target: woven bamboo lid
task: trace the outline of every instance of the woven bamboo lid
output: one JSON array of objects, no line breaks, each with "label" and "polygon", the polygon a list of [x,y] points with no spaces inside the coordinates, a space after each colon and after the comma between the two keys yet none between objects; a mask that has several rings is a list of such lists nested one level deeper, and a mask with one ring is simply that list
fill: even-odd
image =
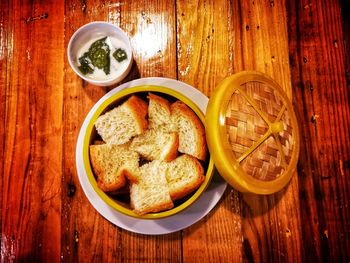
[{"label": "woven bamboo lid", "polygon": [[292,105],[285,93],[275,81],[262,73],[250,71],[245,71],[230,76],[220,83],[209,100],[206,116],[206,130],[208,145],[218,171],[232,186],[243,192],[251,192],[259,194],[270,194],[281,190],[289,181],[295,170],[299,153],[300,141],[297,122]]}]

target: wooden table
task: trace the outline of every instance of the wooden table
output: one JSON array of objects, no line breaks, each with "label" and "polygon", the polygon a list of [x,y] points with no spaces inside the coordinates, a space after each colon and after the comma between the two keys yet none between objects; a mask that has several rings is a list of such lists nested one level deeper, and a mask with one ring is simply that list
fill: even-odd
[{"label": "wooden table", "polygon": [[[350,151],[350,113],[349,100],[350,70],[350,0],[336,1],[272,1],[243,1],[166,1],[111,1],[95,0],[21,1],[15,0],[0,2],[0,45],[1,123],[0,127],[1,191],[1,261],[45,261],[92,261],[229,262],[349,262],[350,258]],[[152,236],[134,234],[115,226],[101,216],[89,203],[78,181],[75,163],[75,150],[78,132],[88,111],[111,87],[105,88],[89,85],[74,74],[67,61],[66,48],[71,35],[83,24],[97,20],[108,21],[120,26],[130,36],[135,60],[132,71],[123,82],[142,77],[154,76],[178,79],[197,88],[209,96],[223,78],[241,70],[258,70],[274,78],[285,90],[292,99],[300,126],[302,141],[297,172],[286,189],[274,195],[260,196],[240,193],[229,187],[219,203],[209,215],[189,228],[168,235]]]}]

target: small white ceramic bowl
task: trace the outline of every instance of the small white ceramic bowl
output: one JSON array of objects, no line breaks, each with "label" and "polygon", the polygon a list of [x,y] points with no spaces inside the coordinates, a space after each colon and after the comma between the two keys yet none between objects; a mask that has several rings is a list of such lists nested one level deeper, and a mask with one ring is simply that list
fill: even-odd
[{"label": "small white ceramic bowl", "polygon": [[[130,43],[129,38],[119,27],[107,22],[91,22],[79,28],[72,36],[69,42],[67,51],[69,64],[78,76],[90,83],[99,86],[109,86],[115,84],[119,82],[126,77],[130,70],[131,69],[133,60],[132,55],[132,49]],[[86,43],[92,39],[101,38],[106,36],[116,38],[124,44],[126,48],[127,57],[127,61],[121,67],[118,71],[120,71],[115,76],[101,80],[98,80],[91,78],[87,75],[83,75],[78,68],[79,64],[78,59],[78,55],[79,51]]]}]

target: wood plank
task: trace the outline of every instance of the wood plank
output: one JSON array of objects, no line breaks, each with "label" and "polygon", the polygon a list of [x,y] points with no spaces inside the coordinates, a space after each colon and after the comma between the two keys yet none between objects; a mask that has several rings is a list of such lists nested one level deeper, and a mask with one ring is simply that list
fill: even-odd
[{"label": "wood plank", "polygon": [[[72,262],[77,261],[95,261],[99,262],[112,261],[120,261],[120,232],[117,227],[105,220],[92,206],[87,199],[81,187],[77,176],[75,158],[75,152],[77,139],[80,128],[87,114],[91,108],[111,87],[99,87],[89,84],[78,77],[69,65],[68,60],[65,53],[64,62],[65,69],[64,84],[64,96],[63,127],[64,131],[63,140],[64,149],[63,156],[62,203],[61,259],[64,261]],[[108,18],[108,10],[111,6],[103,1],[65,1],[65,21],[64,26],[65,30],[64,45],[67,46],[71,36],[80,26],[93,21],[106,21]]]},{"label": "wood plank", "polygon": [[129,1],[120,3],[120,26],[127,32],[130,37],[132,47],[134,52],[135,68],[133,69],[134,77],[161,77],[176,78],[176,46],[175,23],[175,3],[172,1],[154,1],[149,0],[145,1]]},{"label": "wood plank", "polygon": [[[215,88],[219,81],[233,73],[233,64],[232,29],[231,18],[233,14],[229,2],[223,1],[177,1],[178,77],[178,79],[187,83],[197,88],[208,96]],[[183,231],[183,260],[186,262],[214,262],[218,261],[225,262],[238,262],[242,261],[242,236],[240,194],[229,186],[219,205],[204,219],[187,229]]]},{"label": "wood plank", "polygon": [[349,101],[349,84],[346,79],[345,66],[345,51],[340,6],[338,1],[326,1],[322,2],[314,1],[290,1],[288,8],[291,68],[292,72],[292,82],[295,89],[295,107],[301,122],[302,144],[300,160],[298,167],[301,205],[301,222],[303,227],[304,251],[304,261],[322,261],[345,262],[349,260],[349,246],[350,242],[349,223],[350,212],[348,208],[349,202],[349,170],[348,166],[350,138],[349,125],[350,116]]},{"label": "wood plank", "polygon": [[[63,208],[62,215],[62,242],[62,255],[64,260],[71,261],[79,259],[84,260],[93,259],[99,261],[120,261],[124,259],[156,259],[160,256],[172,262],[178,262],[181,257],[181,233],[157,237],[133,234],[116,227],[107,221],[93,209],[86,198],[79,184],[75,169],[75,153],[76,139],[81,125],[86,115],[95,102],[113,87],[102,88],[93,86],[82,81],[75,75],[65,58],[66,73],[65,78],[64,133],[64,180],[63,185],[64,189],[76,189],[73,196],[65,191],[62,195]],[[118,25],[129,34],[134,52],[135,62],[131,72],[123,82],[139,77],[154,76],[176,77],[176,66],[174,24],[173,4],[166,2],[155,3],[151,1],[143,2],[130,2],[118,1],[107,3],[100,1],[85,1],[83,7],[81,1],[66,1],[66,21],[65,25],[66,31],[65,44],[67,45],[70,37],[81,25],[96,20],[109,21]],[[75,240],[78,235],[78,242]]]},{"label": "wood plank", "polygon": [[[9,34],[9,12],[10,8],[8,2],[1,1],[0,4],[0,87],[2,87],[0,90],[0,98],[1,112],[5,113],[6,109],[6,90],[8,90],[8,86],[9,84],[8,80],[9,69],[8,71],[10,61],[9,56],[12,50],[8,48],[8,43],[12,41],[12,37]],[[5,127],[6,119],[4,114],[1,114],[0,119],[1,123],[0,128],[0,160],[2,160],[0,164],[0,174],[3,175],[4,173],[4,162],[5,158],[4,154],[5,136]],[[2,217],[3,205],[3,182],[4,176],[1,176],[0,181],[0,187],[1,191],[0,198],[0,214],[1,212],[0,221],[0,247],[3,248],[3,244],[5,244],[5,237],[2,233],[2,229],[3,221]],[[0,256],[1,261],[6,260],[2,252]]]},{"label": "wood plank", "polygon": [[[133,70],[134,74],[138,72],[140,77],[150,77],[148,76],[176,78],[176,46],[175,23],[175,7],[173,1],[130,1],[121,3],[120,8],[120,26],[127,32],[131,39],[131,43],[134,51],[135,66]],[[147,236],[131,233],[126,231],[122,231],[121,244],[122,259],[128,262],[135,261],[143,261],[154,262],[158,261],[167,262],[181,262],[181,232],[159,236]]]},{"label": "wood plank", "polygon": [[232,62],[233,56],[231,47],[229,45],[232,41],[232,37],[230,33],[232,27],[230,19],[231,16],[228,3],[224,1],[219,1],[214,3],[214,1],[177,1],[177,20],[178,72],[178,79],[192,85],[200,90],[208,96],[220,80],[233,73],[233,67]]},{"label": "wood plank", "polygon": [[60,193],[62,146],[61,142],[62,134],[62,95],[63,73],[62,69],[63,57],[63,9],[60,2],[42,4],[35,1],[30,4],[24,4],[17,1],[9,1],[7,6],[8,14],[6,26],[6,47],[7,64],[5,70],[6,78],[2,80],[6,89],[2,102],[4,106],[4,163],[3,172],[1,224],[2,224],[1,247],[2,251],[1,256],[4,261],[22,260],[45,261],[58,261],[60,257]]},{"label": "wood plank", "polygon": [[342,0],[341,3],[342,18],[343,24],[342,23],[343,31],[343,38],[345,53],[345,71],[347,83],[348,88],[350,84],[350,0]]},{"label": "wood plank", "polygon": [[[242,1],[234,3],[233,10],[234,40],[234,68],[236,72],[242,70],[257,70],[265,73],[275,79],[291,99],[292,93],[288,55],[288,45],[287,18],[284,1]],[[244,258],[250,261],[279,261],[296,262],[301,261],[301,251],[302,245],[301,234],[297,175],[295,174],[287,187],[278,193],[268,196],[259,196],[247,194],[242,194],[242,210],[243,250]]]},{"label": "wood plank", "polygon": [[[273,2],[260,1],[246,2],[234,2],[227,6],[222,6],[215,2],[215,13],[210,1],[199,1],[188,5],[186,10],[199,10],[195,15],[189,11],[192,22],[181,23],[188,35],[181,36],[181,26],[179,35],[180,48],[187,51],[181,59],[181,49],[179,53],[179,78],[189,82],[208,94],[222,78],[235,72],[246,69],[262,71],[271,76],[291,95],[290,76],[288,62],[288,40],[285,7],[283,1]],[[240,226],[237,232],[232,232],[223,238],[222,244],[230,243],[231,254],[226,252],[228,246],[222,246],[215,255],[238,261],[244,259],[258,261],[290,259],[300,259],[301,240],[299,220],[299,204],[297,192],[298,186],[296,175],[287,189],[275,195],[267,197],[261,197],[247,194],[239,195],[239,201],[233,204],[239,213],[230,215],[239,219],[243,215],[242,222],[238,221]],[[218,247],[211,244],[216,244],[218,231],[211,230],[211,223],[198,233],[206,237],[207,246],[197,239],[195,247],[203,253],[203,258],[208,257]],[[214,45],[207,47],[206,43],[210,38],[211,20],[220,22],[222,26],[217,32],[218,24],[214,26]],[[221,223],[225,233],[231,226],[231,221]],[[191,34],[195,34],[200,41],[195,44],[191,43]],[[191,243],[192,249],[188,251],[184,250],[184,258],[194,252],[193,243]],[[180,19],[184,8],[179,5],[177,14]],[[220,207],[217,213],[223,213],[232,209]],[[189,74],[182,74],[183,69],[190,69]],[[237,251],[241,251],[243,259],[239,255]],[[183,40],[187,44],[181,44]],[[224,202],[224,206],[229,204]]]}]

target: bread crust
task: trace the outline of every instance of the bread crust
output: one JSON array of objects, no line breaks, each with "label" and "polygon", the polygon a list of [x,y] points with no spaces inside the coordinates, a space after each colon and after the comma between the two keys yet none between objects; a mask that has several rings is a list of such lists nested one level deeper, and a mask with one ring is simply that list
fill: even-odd
[{"label": "bread crust", "polygon": [[148,116],[149,118],[149,127],[152,128],[159,128],[159,127],[164,125],[166,131],[176,131],[169,128],[173,126],[171,126],[171,108],[170,110],[171,103],[166,99],[157,95],[151,93],[150,92],[148,96],[149,102]]},{"label": "bread crust", "polygon": [[174,201],[182,198],[189,194],[195,190],[202,184],[205,179],[204,174],[204,170],[200,162],[194,157],[190,155],[185,154],[181,157],[190,159],[189,162],[194,162],[195,164],[196,169],[197,173],[197,179],[194,183],[190,185],[186,185],[185,187],[178,191],[170,192],[171,199]]},{"label": "bread crust", "polygon": [[133,95],[125,102],[124,106],[129,108],[134,117],[137,122],[140,129],[139,134],[140,134],[146,130],[148,126],[147,113],[148,115],[148,104],[140,98],[134,95]]},{"label": "bread crust", "polygon": [[171,106],[171,110],[172,114],[179,114],[187,119],[192,123],[195,128],[197,138],[199,143],[196,144],[196,151],[194,155],[194,157],[198,158],[200,160],[205,161],[207,156],[207,150],[205,133],[205,129],[203,124],[199,118],[187,105],[180,101],[175,101]]},{"label": "bread crust", "polygon": [[92,167],[94,172],[97,177],[97,183],[99,188],[104,191],[107,192],[115,191],[122,187],[126,185],[126,182],[124,174],[124,169],[122,168],[117,170],[115,176],[118,180],[117,180],[113,183],[106,184],[104,177],[105,176],[104,169],[101,164],[98,158],[99,153],[100,149],[97,145],[90,145],[90,160],[92,164]]},{"label": "bread crust", "polygon": [[134,206],[131,201],[131,205],[130,205],[134,212],[139,215],[144,215],[150,213],[154,213],[170,209],[174,207],[174,206],[173,202],[168,202],[160,204],[156,206],[151,207],[147,209],[141,210],[143,211],[136,210],[135,211]]},{"label": "bread crust", "polygon": [[125,169],[123,170],[124,174],[124,175],[130,183],[138,183],[139,181],[139,176],[133,172],[128,170],[129,169]]},{"label": "bread crust", "polygon": [[115,191],[125,186],[126,184],[125,176],[124,176],[122,171],[119,172],[115,175],[121,179],[112,184],[106,184],[102,179],[101,181],[102,174],[96,176],[98,176],[97,181],[98,187],[105,192],[110,192]]},{"label": "bread crust", "polygon": [[162,107],[168,111],[168,112],[170,116],[171,112],[170,108],[171,104],[168,100],[164,98],[159,96],[152,93],[149,93],[147,97],[151,102],[152,100],[161,105],[162,105]]},{"label": "bread crust", "polygon": [[173,137],[174,142],[171,149],[169,150],[167,155],[164,157],[164,161],[168,162],[173,160],[177,157],[178,153],[179,142],[179,138],[178,133],[174,133],[176,132],[172,133],[171,133]]}]

